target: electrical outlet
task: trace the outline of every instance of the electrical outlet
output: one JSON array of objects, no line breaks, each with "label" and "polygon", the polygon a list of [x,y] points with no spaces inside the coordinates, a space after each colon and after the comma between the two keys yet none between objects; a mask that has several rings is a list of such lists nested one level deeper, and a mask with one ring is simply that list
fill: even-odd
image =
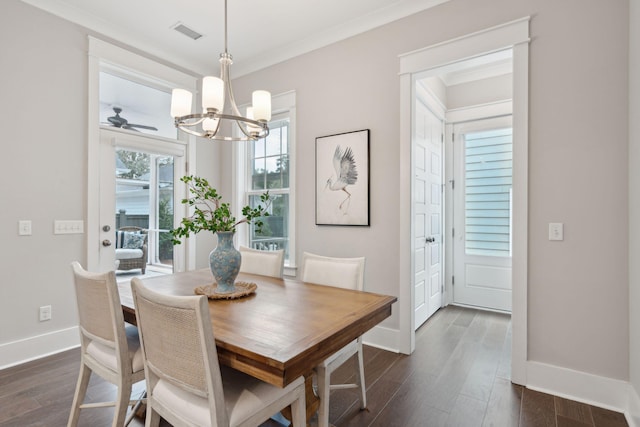
[{"label": "electrical outlet", "polygon": [[39,318],[40,322],[51,320],[52,316],[52,308],[51,304],[46,306],[41,306],[39,309]]}]

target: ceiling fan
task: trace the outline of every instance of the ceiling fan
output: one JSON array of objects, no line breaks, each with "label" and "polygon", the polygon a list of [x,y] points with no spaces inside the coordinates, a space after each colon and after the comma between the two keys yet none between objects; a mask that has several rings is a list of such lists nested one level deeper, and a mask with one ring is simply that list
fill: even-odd
[{"label": "ceiling fan", "polygon": [[137,124],[132,124],[128,122],[128,120],[120,116],[121,111],[122,113],[122,108],[118,107],[113,107],[114,113],[115,111],[115,116],[108,117],[107,119],[110,124],[115,127],[129,130],[138,131],[139,130],[135,128],[145,129],[155,131],[159,130],[155,127]]}]

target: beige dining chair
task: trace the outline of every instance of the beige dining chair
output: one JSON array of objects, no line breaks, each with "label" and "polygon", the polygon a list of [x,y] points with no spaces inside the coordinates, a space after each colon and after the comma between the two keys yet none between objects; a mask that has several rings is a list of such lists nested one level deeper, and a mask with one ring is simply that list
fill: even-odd
[{"label": "beige dining chair", "polygon": [[[318,411],[318,427],[325,427],[329,426],[329,397],[331,389],[360,388],[360,409],[365,409],[367,404],[364,371],[362,340],[362,335],[332,355],[316,367],[317,385],[320,404]],[[322,256],[310,253],[304,251],[302,266],[302,278],[304,282],[350,289],[363,290],[365,257],[354,258],[338,258]],[[330,384],[331,374],[353,356],[357,354],[356,363],[356,384]]]},{"label": "beige dining chair", "polygon": [[[68,427],[77,425],[81,409],[114,406],[115,410],[112,426],[120,427],[129,423],[135,414],[133,409],[127,418],[126,416],[128,406],[138,402],[130,401],[132,385],[144,379],[144,368],[137,327],[131,325],[125,326],[117,284],[114,272],[100,273],[91,273],[83,269],[79,263],[74,261],[71,265],[73,272],[78,310],[81,347],[81,366],[68,423]],[[117,401],[113,402],[89,403],[83,404],[89,382],[92,372],[117,386]]]},{"label": "beige dining chair", "polygon": [[282,278],[283,274],[284,256],[284,250],[275,250],[273,251],[259,250],[243,246],[239,246],[239,250],[241,254],[241,263],[240,272],[255,274],[272,277]]},{"label": "beige dining chair", "polygon": [[258,426],[286,407],[291,406],[293,427],[306,427],[304,378],[300,377],[284,388],[277,387],[230,368],[219,365],[207,298],[203,296],[172,296],[157,293],[145,287],[139,279],[133,277],[131,284],[143,352],[147,383],[147,426],[159,426],[160,416],[174,426],[191,426],[195,427]]}]

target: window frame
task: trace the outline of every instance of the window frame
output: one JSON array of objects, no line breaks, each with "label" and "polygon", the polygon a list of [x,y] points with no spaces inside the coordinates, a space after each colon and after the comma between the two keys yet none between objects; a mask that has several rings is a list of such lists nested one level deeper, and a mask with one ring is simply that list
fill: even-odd
[{"label": "window frame", "polygon": [[[296,94],[294,90],[272,97],[272,122],[283,120],[288,118],[289,122],[288,148],[289,164],[289,191],[280,189],[274,190],[269,190],[270,194],[289,194],[289,210],[288,233],[289,259],[285,261],[284,274],[288,276],[296,276],[297,265],[296,260],[296,176],[296,105]],[[249,203],[249,195],[262,194],[265,190],[253,190],[249,188],[251,167],[249,158],[250,150],[247,141],[234,146],[232,163],[234,168],[232,188],[235,199],[233,206],[236,217],[242,217],[241,208]],[[238,227],[236,234],[236,243],[242,245],[249,245],[249,227]],[[241,112],[244,107],[240,107]]]}]

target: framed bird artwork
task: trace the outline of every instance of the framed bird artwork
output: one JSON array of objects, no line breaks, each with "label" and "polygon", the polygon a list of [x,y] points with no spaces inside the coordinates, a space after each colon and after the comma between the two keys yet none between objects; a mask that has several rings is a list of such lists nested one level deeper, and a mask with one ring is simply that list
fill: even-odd
[{"label": "framed bird artwork", "polygon": [[316,138],[316,225],[369,226],[369,129],[319,137]]}]

